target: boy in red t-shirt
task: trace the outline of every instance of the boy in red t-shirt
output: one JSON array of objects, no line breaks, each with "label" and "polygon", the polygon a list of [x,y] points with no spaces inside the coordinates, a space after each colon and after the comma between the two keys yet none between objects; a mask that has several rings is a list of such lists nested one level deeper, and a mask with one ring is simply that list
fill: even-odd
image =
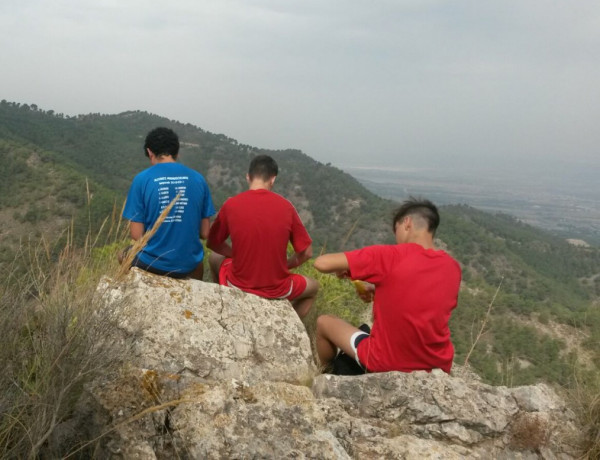
[{"label": "boy in red t-shirt", "polygon": [[[210,256],[209,261],[214,281],[232,287],[267,298],[288,299],[301,319],[307,315],[315,299],[319,286],[315,279],[292,273],[288,270],[299,266],[312,256],[312,241],[292,204],[281,196],[271,191],[278,173],[277,162],[267,155],[258,155],[251,162],[246,177],[250,189],[225,201],[211,227],[206,245],[214,251]],[[291,257],[287,258],[287,246],[290,241],[295,252]],[[229,236],[231,240],[231,247],[226,241]]]},{"label": "boy in red t-shirt", "polygon": [[322,364],[327,365],[335,358],[338,348],[357,361],[364,370],[372,372],[428,370],[440,368],[449,374],[454,354],[448,323],[452,311],[456,306],[461,277],[460,265],[445,252],[434,248],[433,239],[440,220],[436,206],[429,201],[410,198],[401,205],[393,220],[393,228],[397,244],[372,246],[353,251],[323,255],[317,258],[314,265],[319,271],[368,282],[365,293],[360,296],[366,301],[374,300],[373,311],[373,324],[370,335],[358,329],[339,318],[329,315],[319,316],[317,320],[316,343],[318,355]]}]

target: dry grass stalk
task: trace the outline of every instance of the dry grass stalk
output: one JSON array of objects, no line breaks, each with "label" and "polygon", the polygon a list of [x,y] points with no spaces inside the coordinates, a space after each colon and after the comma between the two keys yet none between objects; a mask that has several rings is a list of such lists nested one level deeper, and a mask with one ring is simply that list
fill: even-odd
[{"label": "dry grass stalk", "polygon": [[[116,200],[115,200],[109,217],[106,218],[105,221],[110,217],[110,226],[106,233],[106,237],[105,244],[109,244],[115,241],[120,241],[124,239],[126,235],[122,234],[122,215],[125,204],[124,200],[122,204],[119,213],[119,208],[117,208],[117,204]],[[95,239],[93,246],[96,247],[97,242],[98,238]],[[97,237],[101,234],[99,231]],[[103,221],[102,228],[105,224]]]},{"label": "dry grass stalk", "polygon": [[357,219],[352,226],[348,232],[345,236],[340,245],[340,249],[346,248],[345,247],[345,246],[350,237],[354,231],[360,219],[361,218],[357,218]]},{"label": "dry grass stalk", "polygon": [[143,249],[162,224],[175,204],[180,198],[181,194],[178,194],[161,213],[151,229],[145,233],[140,239],[134,242],[134,243],[127,253],[116,276],[117,279],[122,279],[129,271],[133,261],[139,251]]},{"label": "dry grass stalk", "polygon": [[584,449],[584,459],[600,459],[600,392],[590,398],[587,414],[584,434],[585,438]]},{"label": "dry grass stalk", "polygon": [[[116,227],[112,225],[111,226],[111,232],[109,232],[109,236],[113,234],[112,233],[113,227],[115,230],[115,235],[120,235],[122,226],[122,221],[123,217],[122,217],[125,207],[126,201],[123,201],[120,212],[118,212],[116,223]],[[116,201],[113,206],[113,218],[111,221],[113,224],[115,221],[115,214],[117,209],[116,206]]]},{"label": "dry grass stalk", "polygon": [[93,248],[93,247],[97,247],[99,237],[103,232],[104,228],[106,225],[110,216],[107,216],[103,221],[98,232],[97,233],[95,238],[93,242],[92,241],[90,247]]},{"label": "dry grass stalk", "polygon": [[470,349],[465,358],[463,365],[465,367],[467,367],[469,362],[470,357],[474,350],[478,342],[483,335],[487,332],[485,329],[491,313],[492,307],[497,296],[503,283],[504,277],[502,277],[497,288],[493,297],[488,307],[487,311],[482,321],[480,329],[477,335],[473,341]]},{"label": "dry grass stalk", "polygon": [[570,398],[578,417],[581,428],[581,436],[579,440],[579,444],[582,460],[595,460],[600,459],[600,374],[591,375],[583,373],[576,373],[574,379],[575,383],[574,387],[570,393]]}]

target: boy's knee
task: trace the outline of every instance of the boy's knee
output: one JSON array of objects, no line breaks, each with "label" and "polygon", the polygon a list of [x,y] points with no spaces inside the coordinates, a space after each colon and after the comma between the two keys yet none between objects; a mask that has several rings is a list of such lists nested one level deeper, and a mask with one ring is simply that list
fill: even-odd
[{"label": "boy's knee", "polygon": [[225,259],[225,257],[219,254],[212,252],[209,256],[208,260],[213,282],[219,283],[219,274],[221,265]]},{"label": "boy's knee", "polygon": [[215,253],[216,252],[211,252],[209,256],[209,263],[215,263],[224,258],[224,257],[219,254]]},{"label": "boy's knee", "polygon": [[320,285],[318,281],[313,278],[307,277],[305,277],[306,281],[306,285],[305,292],[311,296],[315,296],[320,288]]},{"label": "boy's knee", "polygon": [[204,269],[204,265],[202,261],[198,265],[189,275],[190,278],[202,281],[203,279]]},{"label": "boy's knee", "polygon": [[209,256],[209,265],[211,269],[214,273],[218,273],[220,269],[222,263],[225,259],[225,257],[219,254],[212,252]]},{"label": "boy's knee", "polygon": [[332,318],[336,318],[333,315],[325,314],[317,317],[316,324],[317,332],[326,330],[331,321]]}]

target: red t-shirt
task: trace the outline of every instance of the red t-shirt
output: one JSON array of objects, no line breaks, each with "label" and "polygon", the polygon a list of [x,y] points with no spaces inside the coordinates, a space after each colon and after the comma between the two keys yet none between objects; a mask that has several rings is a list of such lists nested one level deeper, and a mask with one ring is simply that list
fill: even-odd
[{"label": "red t-shirt", "polygon": [[245,191],[225,201],[211,227],[208,239],[211,244],[221,244],[230,236],[233,250],[232,267],[228,281],[240,289],[268,298],[276,298],[286,295],[290,288],[289,278],[290,273],[287,267],[287,246],[290,241],[295,251],[300,252],[306,249],[312,242],[293,205],[286,199],[271,191],[260,189]]},{"label": "red t-shirt", "polygon": [[345,253],[349,264],[351,277],[372,283],[376,286],[373,309],[374,321],[370,337],[361,341],[358,346],[357,351],[360,362],[372,372],[428,370],[440,368],[449,374],[454,354],[448,323],[452,311],[456,306],[461,277],[460,265],[444,251],[427,249],[417,244],[410,243],[396,245],[379,245]]}]

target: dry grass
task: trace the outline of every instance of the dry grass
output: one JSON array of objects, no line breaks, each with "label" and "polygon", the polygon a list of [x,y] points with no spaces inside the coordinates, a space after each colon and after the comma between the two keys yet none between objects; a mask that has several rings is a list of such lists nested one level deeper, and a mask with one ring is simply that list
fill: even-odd
[{"label": "dry grass", "polygon": [[21,245],[14,263],[0,281],[0,332],[2,339],[0,350],[0,386],[3,390],[0,396],[0,458],[21,458],[58,457],[63,455],[51,441],[62,423],[69,418],[86,382],[99,375],[110,373],[118,367],[123,351],[110,337],[117,319],[112,311],[103,307],[96,289],[100,276],[107,271],[117,269],[112,250],[104,250],[98,245],[100,238],[104,244],[118,241],[122,233],[119,220],[113,218],[110,228],[106,228],[108,217],[94,236],[88,233],[84,247],[76,247],[72,226],[61,239],[61,248],[43,238],[38,242],[26,242]]},{"label": "dry grass", "polygon": [[[117,266],[116,250],[124,245],[126,228],[121,221],[122,210],[114,206],[112,214],[104,220],[97,231],[88,230],[82,246],[77,246],[73,222],[59,239],[60,246],[43,238],[38,242],[23,243],[13,264],[0,282],[0,331],[4,343],[0,350],[0,361],[3,371],[0,375],[0,387],[4,389],[0,397],[0,458],[26,458],[76,456],[86,458],[94,442],[81,436],[58,445],[53,440],[62,423],[69,419],[82,393],[83,385],[99,376],[111,375],[118,372],[127,350],[112,338],[118,319],[115,312],[119,305],[107,309],[97,288],[100,277],[107,273],[116,273],[118,278],[126,274],[136,253],[143,248],[162,223],[178,199],[179,194],[161,214],[155,226],[135,243],[123,265]],[[89,204],[92,198],[88,188],[86,192]],[[91,229],[92,223],[90,215],[87,223]]]},{"label": "dry grass", "polygon": [[548,421],[539,414],[527,413],[523,413],[516,418],[511,427],[511,446],[520,449],[527,449],[537,451],[548,443],[550,432]]},{"label": "dry grass", "polygon": [[597,393],[590,398],[587,412],[586,410],[584,433],[584,440],[583,444],[584,458],[589,459],[600,459],[600,393]]},{"label": "dry grass", "polygon": [[595,460],[600,459],[600,375],[597,373],[593,374],[581,375],[576,376],[576,384],[574,388],[571,392],[571,400],[576,412],[581,428],[581,440],[580,438],[581,459],[588,460]]}]

